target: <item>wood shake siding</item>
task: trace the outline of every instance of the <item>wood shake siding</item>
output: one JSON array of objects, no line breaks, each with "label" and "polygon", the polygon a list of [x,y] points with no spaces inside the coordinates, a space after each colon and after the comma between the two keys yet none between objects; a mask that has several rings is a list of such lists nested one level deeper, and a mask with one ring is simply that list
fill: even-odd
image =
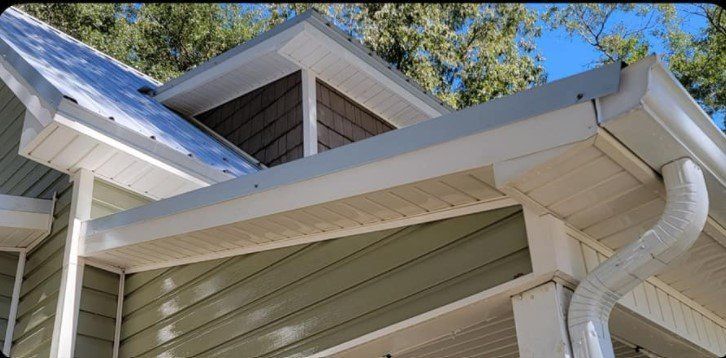
[{"label": "wood shake siding", "polygon": [[511,207],[451,219],[309,244],[128,275],[126,279],[120,357],[194,357],[303,357],[508,281],[517,275],[532,272],[521,207]]},{"label": "wood shake siding", "polygon": [[370,137],[395,129],[395,127],[366,109],[361,105],[337,91],[327,84],[319,80],[316,84],[318,135],[318,151],[321,152]]},{"label": "wood shake siding", "polygon": [[303,139],[301,89],[301,75],[298,71],[219,106],[195,117],[199,121],[266,165],[272,166],[303,157]]},{"label": "wood shake siding", "polygon": [[[0,193],[4,194],[51,199],[55,194],[56,200],[50,234],[40,243],[27,253],[11,353],[12,357],[48,357],[49,353],[56,309],[62,262],[69,218],[72,186],[67,175],[20,156],[18,150],[25,111],[24,104],[0,81]],[[87,334],[91,331],[108,332],[108,324],[98,324],[98,314],[109,314],[108,308],[98,308],[107,305],[108,301],[98,300],[90,290],[95,290],[99,287],[109,287],[118,283],[118,276],[114,274],[99,273],[94,269],[87,267],[84,273],[84,286],[81,296],[81,312],[78,325],[79,329],[76,345],[76,357],[111,357],[112,342],[105,341],[100,344],[93,339],[101,333]],[[115,300],[113,304],[115,314]]]}]

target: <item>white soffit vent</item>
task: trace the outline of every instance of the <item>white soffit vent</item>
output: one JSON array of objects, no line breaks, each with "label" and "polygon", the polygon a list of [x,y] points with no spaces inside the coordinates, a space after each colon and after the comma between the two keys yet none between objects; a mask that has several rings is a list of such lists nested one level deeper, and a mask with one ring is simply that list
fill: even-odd
[{"label": "white soffit vent", "polygon": [[20,248],[27,247],[36,241],[49,233],[52,219],[53,201],[47,200],[0,194],[0,247],[7,247]]}]

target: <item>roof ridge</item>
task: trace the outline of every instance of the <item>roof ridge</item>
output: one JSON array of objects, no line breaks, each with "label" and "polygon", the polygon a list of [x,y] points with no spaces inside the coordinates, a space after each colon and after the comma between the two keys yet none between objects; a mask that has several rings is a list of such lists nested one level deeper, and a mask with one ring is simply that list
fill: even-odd
[{"label": "roof ridge", "polygon": [[49,28],[57,33],[61,36],[65,37],[91,50],[95,53],[107,59],[123,68],[140,76],[154,83],[157,87],[161,85],[162,82],[132,67],[109,55],[97,49],[78,39],[63,31],[62,31],[46,22],[41,20],[14,6],[10,6],[7,10],[12,10],[19,13],[20,15],[24,16]]}]

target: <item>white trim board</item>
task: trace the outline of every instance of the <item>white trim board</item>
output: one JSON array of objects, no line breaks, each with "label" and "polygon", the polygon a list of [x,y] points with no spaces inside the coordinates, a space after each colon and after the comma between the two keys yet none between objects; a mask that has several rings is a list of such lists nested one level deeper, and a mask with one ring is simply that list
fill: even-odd
[{"label": "white trim board", "polygon": [[223,250],[214,252],[204,255],[193,256],[186,258],[161,262],[153,264],[129,267],[123,271],[127,273],[134,273],[210,260],[241,255],[292,246],[333,239],[371,232],[413,225],[491,210],[518,205],[516,201],[506,197],[494,199],[445,211],[416,216],[348,229],[307,236],[297,239],[282,240],[244,248]]},{"label": "white trim board", "polygon": [[[287,21],[269,31],[222,54],[217,56],[159,87],[156,91],[155,98],[174,107],[181,97],[193,92],[206,85],[211,81],[223,79],[224,75],[244,65],[245,62],[276,51],[303,33],[313,36],[315,43],[305,43],[306,46],[314,47],[324,43],[338,54],[349,60],[360,70],[370,74],[394,93],[430,117],[435,117],[452,111],[433,95],[424,91],[412,81],[353,39],[338,29],[320,14],[312,9]],[[220,104],[218,98],[188,114],[196,114]],[[276,69],[267,68],[253,70],[271,72],[266,77],[274,77]],[[304,63],[293,59],[290,63],[301,68],[308,68]]]},{"label": "white trim board", "polygon": [[[481,109],[477,107],[371,138],[212,186],[90,221],[85,224],[86,248],[85,255],[133,244],[218,226],[340,199],[472,169],[557,146],[581,140],[594,134],[594,112],[591,104],[587,102],[492,129],[490,123],[481,120]],[[538,133],[536,142],[532,140],[532,133]]]},{"label": "white trim board", "polygon": [[11,299],[8,315],[7,323],[2,350],[3,355],[10,356],[12,345],[14,332],[17,316],[20,295],[21,293],[26,257],[26,250],[22,249],[12,248],[8,249],[0,248],[0,251],[10,251],[18,253],[18,261],[16,267],[15,277]]}]

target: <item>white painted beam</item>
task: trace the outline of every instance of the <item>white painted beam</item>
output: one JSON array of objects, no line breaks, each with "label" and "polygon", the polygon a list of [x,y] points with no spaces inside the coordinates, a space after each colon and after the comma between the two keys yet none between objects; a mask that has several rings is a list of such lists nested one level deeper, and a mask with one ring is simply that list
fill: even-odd
[{"label": "white painted beam", "polygon": [[302,91],[303,130],[303,151],[305,157],[317,154],[318,150],[317,112],[316,87],[316,76],[314,72],[308,69],[302,69],[301,72],[302,79],[301,83]]},{"label": "white painted beam", "polygon": [[[163,200],[90,221],[86,225],[85,257],[107,250],[264,216],[394,187],[476,168],[554,147],[583,140],[595,134],[594,109],[590,103],[581,103],[563,109],[529,117],[531,108],[521,108],[518,113],[512,113],[508,105],[503,107],[482,105],[408,127],[389,132],[322,153]],[[501,123],[505,116],[517,115],[528,115],[516,121]]]},{"label": "white painted beam", "polygon": [[554,282],[550,282],[521,293],[512,297],[516,331],[520,357],[525,358],[545,357],[556,358],[568,358],[572,357],[567,330],[565,313],[569,304],[570,291],[559,284]]},{"label": "white painted beam", "polygon": [[92,173],[85,169],[80,169],[73,177],[73,188],[67,234],[65,243],[60,285],[51,344],[50,357],[55,358],[68,358],[73,356],[76,334],[77,322],[83,278],[84,259],[78,255],[82,249],[81,223],[90,218],[94,177]]},{"label": "white painted beam", "polygon": [[15,278],[7,322],[5,337],[2,352],[9,357],[12,345],[14,331],[17,315],[20,294],[24,271],[26,253],[24,250],[18,252],[18,262],[17,264]]},{"label": "white painted beam", "polygon": [[576,280],[584,277],[587,273],[579,242],[567,234],[567,227],[565,223],[551,214],[540,214],[536,208],[532,208],[525,203],[523,207],[528,242],[534,273],[541,274],[558,272]]}]

